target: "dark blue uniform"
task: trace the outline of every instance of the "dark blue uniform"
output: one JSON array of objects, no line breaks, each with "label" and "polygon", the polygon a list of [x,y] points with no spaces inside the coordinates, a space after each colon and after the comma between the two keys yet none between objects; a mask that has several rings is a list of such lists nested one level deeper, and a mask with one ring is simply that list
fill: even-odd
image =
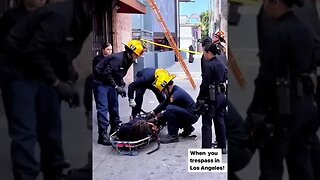
[{"label": "dark blue uniform", "polygon": [[75,72],[72,68],[72,61],[80,52],[84,41],[91,31],[92,23],[92,19],[86,16],[81,1],[70,0],[65,2],[57,3],[46,6],[26,18],[13,27],[6,39],[6,55],[9,61],[5,62],[8,69],[6,76],[9,77],[2,87],[2,94],[9,127],[9,132],[11,139],[11,156],[13,168],[13,174],[16,179],[36,179],[39,172],[39,166],[35,154],[35,145],[38,140],[41,150],[41,160],[40,167],[44,174],[44,178],[53,178],[65,165],[64,154],[62,146],[61,128],[60,99],[57,92],[51,85],[58,79],[62,81],[74,80],[74,76]]},{"label": "dark blue uniform", "polygon": [[135,117],[136,115],[140,113],[143,101],[143,96],[146,90],[147,89],[151,90],[156,96],[157,99],[159,103],[163,101],[164,100],[164,96],[153,86],[153,82],[155,81],[155,74],[156,68],[146,68],[137,72],[135,81],[129,84],[128,89],[128,98],[133,100],[134,96],[134,91],[135,93],[135,98],[136,106],[132,108],[132,111],[131,116]]},{"label": "dark blue uniform", "polygon": [[[291,10],[276,19],[278,20],[272,24],[264,19],[260,14],[258,21],[259,48],[260,66],[258,75],[255,81],[255,90],[252,102],[248,110],[248,120],[254,133],[254,138],[256,138],[260,156],[260,168],[261,172],[260,179],[281,179],[283,172],[283,161],[285,158],[287,165],[290,179],[315,179],[312,165],[311,154],[312,138],[316,132],[317,116],[317,108],[315,104],[313,92],[313,85],[308,77],[314,69],[315,65],[312,58],[313,38],[310,31],[297,18]],[[285,77],[290,84],[286,88],[279,79]],[[285,96],[290,93],[290,97]],[[280,104],[287,101],[289,103]]]},{"label": "dark blue uniform", "polygon": [[192,128],[192,124],[196,123],[198,119],[198,117],[196,114],[196,105],[194,101],[190,95],[183,89],[176,85],[175,84],[169,96],[154,110],[155,114],[159,114],[162,110],[166,110],[165,111],[162,117],[167,123],[168,129],[168,134],[172,136],[177,136],[178,134],[179,128],[188,129]]},{"label": "dark blue uniform", "polygon": [[[98,123],[98,130],[100,135],[106,132],[109,125],[111,125],[111,133],[116,129],[118,129],[121,122],[119,118],[119,109],[118,94],[115,88],[116,86],[123,87],[124,85],[123,77],[126,75],[128,70],[133,63],[131,55],[127,51],[123,51],[123,52],[111,54],[106,58],[98,63],[94,71],[94,86],[93,90],[96,103]],[[108,111],[110,113],[110,124],[108,119]]]},{"label": "dark blue uniform", "polygon": [[[218,143],[218,148],[226,148],[226,142],[225,117],[225,110],[227,103],[226,96],[225,92],[221,92],[223,88],[223,83],[225,83],[227,76],[227,70],[223,64],[215,57],[210,60],[203,61],[202,82],[200,86],[200,91],[197,100],[205,100],[206,104],[208,104],[209,109],[203,114],[202,119],[202,148],[212,148],[212,119],[213,119],[215,126],[216,139]],[[209,89],[210,85],[214,85],[215,91],[215,99],[210,101]]]}]

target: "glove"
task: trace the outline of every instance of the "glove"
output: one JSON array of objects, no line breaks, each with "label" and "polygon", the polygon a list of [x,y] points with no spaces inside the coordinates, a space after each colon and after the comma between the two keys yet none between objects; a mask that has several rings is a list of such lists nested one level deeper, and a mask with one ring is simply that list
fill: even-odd
[{"label": "glove", "polygon": [[126,92],[124,88],[117,86],[115,87],[117,88],[115,88],[118,94],[121,95],[122,98],[126,97]]},{"label": "glove", "polygon": [[129,99],[129,106],[131,107],[135,107],[136,105],[136,101],[135,103],[134,99]]},{"label": "glove", "polygon": [[78,92],[74,87],[73,83],[71,82],[63,82],[57,81],[54,86],[60,98],[68,103],[71,108],[78,107],[80,106],[80,96]]}]

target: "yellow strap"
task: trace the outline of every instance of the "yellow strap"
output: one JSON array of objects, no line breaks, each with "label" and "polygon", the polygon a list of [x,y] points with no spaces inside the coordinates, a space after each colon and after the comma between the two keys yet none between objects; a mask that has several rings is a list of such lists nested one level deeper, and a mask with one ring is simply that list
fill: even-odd
[{"label": "yellow strap", "polygon": [[[173,49],[172,47],[165,45],[157,43],[143,39],[140,40],[157,46],[168,48]],[[195,51],[190,51],[186,49],[178,49],[181,51],[191,53],[202,55],[203,53]]]}]

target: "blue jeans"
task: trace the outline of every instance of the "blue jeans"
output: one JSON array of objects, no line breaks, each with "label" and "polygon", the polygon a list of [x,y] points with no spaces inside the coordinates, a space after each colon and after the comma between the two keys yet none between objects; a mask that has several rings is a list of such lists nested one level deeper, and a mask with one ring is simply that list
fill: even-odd
[{"label": "blue jeans", "polygon": [[[107,85],[94,85],[93,91],[96,104],[97,113],[98,129],[99,134],[101,134],[104,132],[106,132],[109,125],[110,124],[112,128],[117,128],[121,122],[119,116],[119,109],[118,94],[115,88],[112,87]],[[110,123],[108,117],[108,116],[108,112],[110,116]]]},{"label": "blue jeans", "polygon": [[9,128],[9,135],[11,139],[11,157],[13,168],[14,179],[35,180],[39,172],[39,164],[36,159],[35,154],[35,146],[38,140],[40,146],[41,156],[40,168],[45,174],[59,169],[64,161],[64,154],[62,146],[61,125],[60,101],[54,88],[42,82],[34,80],[16,80],[8,82],[2,86],[2,95]]}]

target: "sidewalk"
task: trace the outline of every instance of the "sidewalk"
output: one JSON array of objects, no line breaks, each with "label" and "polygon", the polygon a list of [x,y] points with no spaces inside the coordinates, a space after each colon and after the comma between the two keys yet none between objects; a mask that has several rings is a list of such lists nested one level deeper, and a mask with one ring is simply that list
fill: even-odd
[{"label": "sidewalk", "polygon": [[[227,176],[226,173],[188,173],[188,148],[201,148],[201,117],[194,126],[196,128],[193,134],[198,136],[197,140],[189,139],[180,139],[179,143],[165,144],[161,144],[160,149],[149,156],[146,153],[156,148],[156,143],[152,143],[145,149],[141,150],[138,156],[121,156],[111,147],[103,146],[97,144],[97,131],[96,118],[94,115],[93,138],[93,171],[95,180],[103,180],[108,179],[117,180],[130,178],[131,179],[147,180],[148,179],[157,179],[168,180],[173,179],[177,180],[196,179],[205,179],[226,180]],[[196,58],[193,64],[191,64],[186,61],[188,67],[197,85],[197,89],[193,90],[190,83],[184,74],[183,71],[178,62],[166,69],[170,72],[177,74],[177,78],[174,81],[176,84],[184,89],[195,99],[198,95],[201,78],[200,69],[200,58]],[[127,122],[132,109],[128,105],[128,98],[119,98],[120,108],[120,117],[123,122]],[[146,91],[144,98],[143,109],[146,111],[150,111],[157,106],[158,103],[154,95],[151,91]],[[227,162],[226,155],[222,155],[223,163]],[[161,133],[160,137],[167,133],[166,129],[163,129]]]}]

